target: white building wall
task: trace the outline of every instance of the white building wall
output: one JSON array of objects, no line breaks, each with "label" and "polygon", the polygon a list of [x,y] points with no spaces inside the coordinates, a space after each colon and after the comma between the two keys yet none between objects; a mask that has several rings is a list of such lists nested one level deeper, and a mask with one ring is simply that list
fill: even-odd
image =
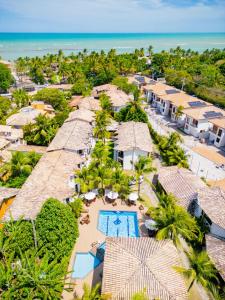
[{"label": "white building wall", "polygon": [[[218,128],[217,133],[215,133],[211,131],[210,134],[210,138],[209,136],[210,141],[214,142],[214,145],[217,147],[224,147],[225,145],[225,129],[221,128]],[[219,129],[223,130],[222,131],[222,132],[221,136],[218,136]]]},{"label": "white building wall", "polygon": [[[136,149],[137,150],[131,151],[133,150],[128,151],[124,151],[123,154],[123,169],[127,170],[131,170],[134,169],[134,165],[138,160],[140,156],[145,156],[145,157],[149,155],[149,153],[148,152]],[[116,150],[114,150],[114,160],[118,161],[118,151]]]},{"label": "white building wall", "polygon": [[206,138],[210,137],[209,136],[209,130],[211,127],[210,122],[209,124],[208,120],[198,120],[198,123],[197,128],[194,124],[193,126],[193,119],[191,118],[189,118],[189,123],[187,123],[187,120],[185,121],[184,130],[186,133],[191,135],[195,137]]}]

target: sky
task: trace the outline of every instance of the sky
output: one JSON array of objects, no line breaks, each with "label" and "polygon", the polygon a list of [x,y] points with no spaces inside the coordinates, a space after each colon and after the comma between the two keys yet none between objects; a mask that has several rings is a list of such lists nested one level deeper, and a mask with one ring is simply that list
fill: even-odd
[{"label": "sky", "polygon": [[3,32],[157,32],[225,32],[225,0],[0,0],[0,31]]}]

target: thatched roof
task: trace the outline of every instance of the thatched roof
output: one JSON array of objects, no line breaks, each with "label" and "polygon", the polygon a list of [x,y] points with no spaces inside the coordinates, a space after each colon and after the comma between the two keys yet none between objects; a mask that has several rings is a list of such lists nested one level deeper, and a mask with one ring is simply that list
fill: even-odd
[{"label": "thatched roof", "polygon": [[60,129],[58,130],[57,134],[51,143],[48,148],[48,151],[60,150],[64,149],[65,150],[69,150],[76,151],[81,150],[88,149],[90,145],[90,137],[92,130],[92,126],[87,122],[79,120],[72,120],[74,121],[64,122],[64,123]]},{"label": "thatched roof", "polygon": [[225,241],[223,240],[221,240],[208,234],[206,236],[206,249],[209,256],[212,261],[219,272],[224,281],[225,281]]},{"label": "thatched roof", "polygon": [[44,113],[43,111],[31,108],[32,107],[28,107],[20,110],[21,111],[17,113],[12,115],[6,119],[6,124],[12,126],[24,126],[28,124],[32,124],[36,123],[35,118],[42,113]]},{"label": "thatched roof", "polygon": [[76,107],[80,104],[81,100],[83,97],[84,96],[72,96],[71,100],[69,104],[70,107]]},{"label": "thatched roof", "polygon": [[29,152],[33,152],[33,151],[39,154],[44,154],[46,152],[47,148],[48,147],[43,146],[29,145],[19,144],[21,145],[16,145],[12,144],[7,150],[12,151]]},{"label": "thatched roof", "polygon": [[20,190],[16,198],[9,209],[4,218],[8,220],[11,212],[13,218],[17,219],[22,216],[26,219],[35,219],[42,206],[46,199],[52,197],[62,201],[66,198],[71,196],[74,192],[74,189],[69,184],[70,176],[74,174],[74,170],[78,168],[78,164],[82,163],[83,159],[76,153],[64,150],[60,150],[58,151],[48,152],[42,156],[40,160]]},{"label": "thatched roof", "polygon": [[115,143],[115,149],[121,151],[125,151],[134,150],[138,149],[143,151],[150,152],[152,151],[152,142],[147,124],[145,123],[137,122],[129,121],[131,122],[122,123],[119,127],[117,131],[117,135]]},{"label": "thatched roof", "polygon": [[198,193],[198,203],[201,208],[204,212],[210,219],[212,222],[225,229],[225,191],[218,187],[213,187],[215,188],[209,188],[201,189]]},{"label": "thatched roof", "polygon": [[119,88],[115,85],[111,84],[105,84],[103,85],[97,86],[93,88],[93,92],[92,92],[94,96],[95,96],[100,93],[110,91],[116,90]]},{"label": "thatched roof", "polygon": [[178,168],[176,165],[171,167],[164,167],[158,170],[158,180],[161,185],[167,194],[173,194],[179,201],[179,205],[180,205],[187,209],[193,200],[197,199],[197,193],[199,189],[206,187],[205,183],[197,176],[187,169],[182,168]]},{"label": "thatched roof", "polygon": [[104,260],[103,273],[102,294],[108,294],[112,295],[112,300],[130,300],[135,293],[145,290],[148,297],[148,299],[161,299],[165,300],[180,299],[187,299],[187,291],[183,277],[179,273],[174,270],[174,266],[180,266],[181,262],[177,251],[172,242],[167,240],[161,241],[157,241],[152,238],[140,237],[142,238],[106,238],[106,248]]},{"label": "thatched roof", "polygon": [[95,111],[101,110],[101,108],[99,100],[98,100],[93,97],[85,97],[81,99],[79,104],[78,105],[80,109],[84,109],[88,110]]},{"label": "thatched roof", "polygon": [[0,205],[1,205],[3,201],[11,198],[16,196],[18,194],[19,190],[19,189],[14,188],[0,187]]},{"label": "thatched roof", "polygon": [[82,108],[78,109],[74,111],[72,111],[69,115],[68,119],[65,121],[68,122],[75,120],[78,120],[85,121],[89,123],[92,123],[95,119],[95,113],[91,111],[86,109],[85,109]]}]

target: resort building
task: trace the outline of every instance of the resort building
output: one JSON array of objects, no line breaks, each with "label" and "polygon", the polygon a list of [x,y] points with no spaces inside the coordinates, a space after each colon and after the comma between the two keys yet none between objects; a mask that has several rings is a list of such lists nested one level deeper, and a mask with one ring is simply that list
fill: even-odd
[{"label": "resort building", "polygon": [[209,138],[209,132],[210,130],[213,126],[210,120],[225,117],[225,111],[212,105],[210,106],[204,106],[193,109],[185,109],[183,112],[185,116],[184,128],[184,132],[199,138]]},{"label": "resort building", "polygon": [[93,97],[83,97],[85,98],[81,98],[79,102],[78,106],[80,109],[84,109],[92,111],[96,111],[101,110],[101,108],[99,100],[98,100]]},{"label": "resort building", "polygon": [[211,106],[213,105],[195,97],[191,96],[184,92],[171,86],[164,84],[160,82],[152,81],[152,83],[143,88],[144,89],[147,99],[162,115],[170,117],[172,121],[177,121],[180,126],[184,125],[185,121],[185,114],[181,114],[179,117],[177,114],[178,108],[182,108],[185,113],[185,109],[196,109],[207,106]]},{"label": "resort building", "polygon": [[54,117],[54,110],[51,105],[45,103],[41,101],[34,101],[36,102],[32,102],[31,106],[25,107],[21,109],[18,113],[12,115],[8,118],[6,120],[6,124],[10,126],[12,126],[19,129],[28,124],[35,124],[36,122],[35,118],[36,119],[40,114],[45,115],[49,117]]},{"label": "resort building", "polygon": [[217,118],[209,120],[209,122],[213,125],[210,130],[209,134],[209,138],[210,142],[213,142],[215,146],[220,148],[221,147],[225,147],[225,117],[221,117],[223,118]]},{"label": "resort building", "polygon": [[50,84],[52,85],[48,85],[47,88],[58,89],[62,91],[70,91],[73,85],[71,84]]},{"label": "resort building", "polygon": [[71,121],[78,120],[87,122],[91,124],[95,121],[95,113],[89,110],[81,108],[71,112],[69,115],[68,119],[64,122],[69,122]]},{"label": "resort building", "polygon": [[130,170],[134,169],[134,165],[138,160],[140,156],[148,157],[152,150],[152,142],[147,124],[145,123],[129,121],[131,122],[122,123],[122,124],[118,126],[117,135],[114,144],[114,159],[122,164],[123,169]]},{"label": "resort building", "polygon": [[10,142],[12,144],[20,145],[25,143],[23,139],[23,130],[21,129],[17,129],[10,126],[4,125],[0,125],[0,138]]},{"label": "resort building", "polygon": [[109,97],[112,104],[113,111],[117,112],[121,109],[125,107],[130,101],[131,100],[131,96],[126,94],[126,93],[121,90],[119,90],[117,86],[109,84],[105,84],[105,85],[95,87],[93,90],[92,94],[94,97],[98,99],[102,93],[104,93]]},{"label": "resort building", "polygon": [[169,167],[164,167],[158,170],[158,182],[166,194],[173,194],[177,198],[179,205],[192,212],[192,207],[193,201],[197,200],[198,191],[201,189],[206,187],[205,183],[197,176],[187,169],[183,168],[179,168],[176,166]]},{"label": "resort building", "polygon": [[213,262],[219,273],[224,282],[225,282],[225,241],[217,238],[208,234],[205,236],[206,242],[206,250],[212,262]]},{"label": "resort building", "polygon": [[113,300],[130,300],[134,294],[145,291],[148,299],[178,299],[176,300],[188,299],[187,290],[183,276],[174,270],[174,266],[181,266],[181,261],[176,248],[170,240],[157,241],[152,238],[141,237],[139,238],[122,238],[108,237],[106,240],[106,246],[103,269],[102,294],[111,295]]},{"label": "resort building", "polygon": [[19,190],[19,189],[12,188],[0,187],[0,222],[1,220],[1,219],[4,215],[7,209],[12,203],[16,195],[18,194]]},{"label": "resort building", "polygon": [[195,216],[198,217],[203,216],[206,223],[209,227],[210,229],[210,233],[214,236],[225,239],[225,191],[219,188],[219,187],[216,187],[212,188],[205,188],[198,191],[198,196],[196,201],[195,202]]},{"label": "resort building", "polygon": [[49,146],[47,150],[47,152],[55,151],[60,150],[65,150],[70,151],[76,153],[80,155],[84,158],[88,157],[87,156],[90,152],[91,148],[94,144],[94,140],[92,137],[92,127],[88,122],[79,120],[73,120],[69,121],[67,120],[58,131],[57,134]]},{"label": "resort building", "polygon": [[87,122],[76,119],[71,121],[67,120],[58,131],[55,137],[47,149],[46,153],[41,158],[24,184],[18,194],[15,200],[5,216],[6,220],[10,218],[10,212],[15,220],[22,216],[26,219],[34,219],[40,210],[45,200],[51,197],[55,198],[61,201],[65,201],[71,197],[74,194],[76,187],[74,180],[74,174],[75,170],[81,168],[85,162],[85,158],[90,151],[92,143],[92,126]]},{"label": "resort building", "polygon": [[78,106],[80,103],[83,97],[84,96],[72,96],[71,100],[69,104],[70,107],[74,108],[78,108]]}]

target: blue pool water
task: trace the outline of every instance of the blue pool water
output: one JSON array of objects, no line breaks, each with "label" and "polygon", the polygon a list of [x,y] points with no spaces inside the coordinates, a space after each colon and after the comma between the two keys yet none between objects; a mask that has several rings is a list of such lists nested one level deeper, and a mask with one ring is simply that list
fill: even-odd
[{"label": "blue pool water", "polygon": [[89,252],[85,253],[76,253],[75,263],[74,264],[72,276],[74,278],[83,278],[87,276],[89,272],[90,272],[96,268],[101,262],[98,258],[91,253]]},{"label": "blue pool water", "polygon": [[138,225],[137,212],[120,211],[100,211],[99,215],[98,228],[101,232],[103,232],[106,236],[117,237],[138,237],[139,235]]}]

